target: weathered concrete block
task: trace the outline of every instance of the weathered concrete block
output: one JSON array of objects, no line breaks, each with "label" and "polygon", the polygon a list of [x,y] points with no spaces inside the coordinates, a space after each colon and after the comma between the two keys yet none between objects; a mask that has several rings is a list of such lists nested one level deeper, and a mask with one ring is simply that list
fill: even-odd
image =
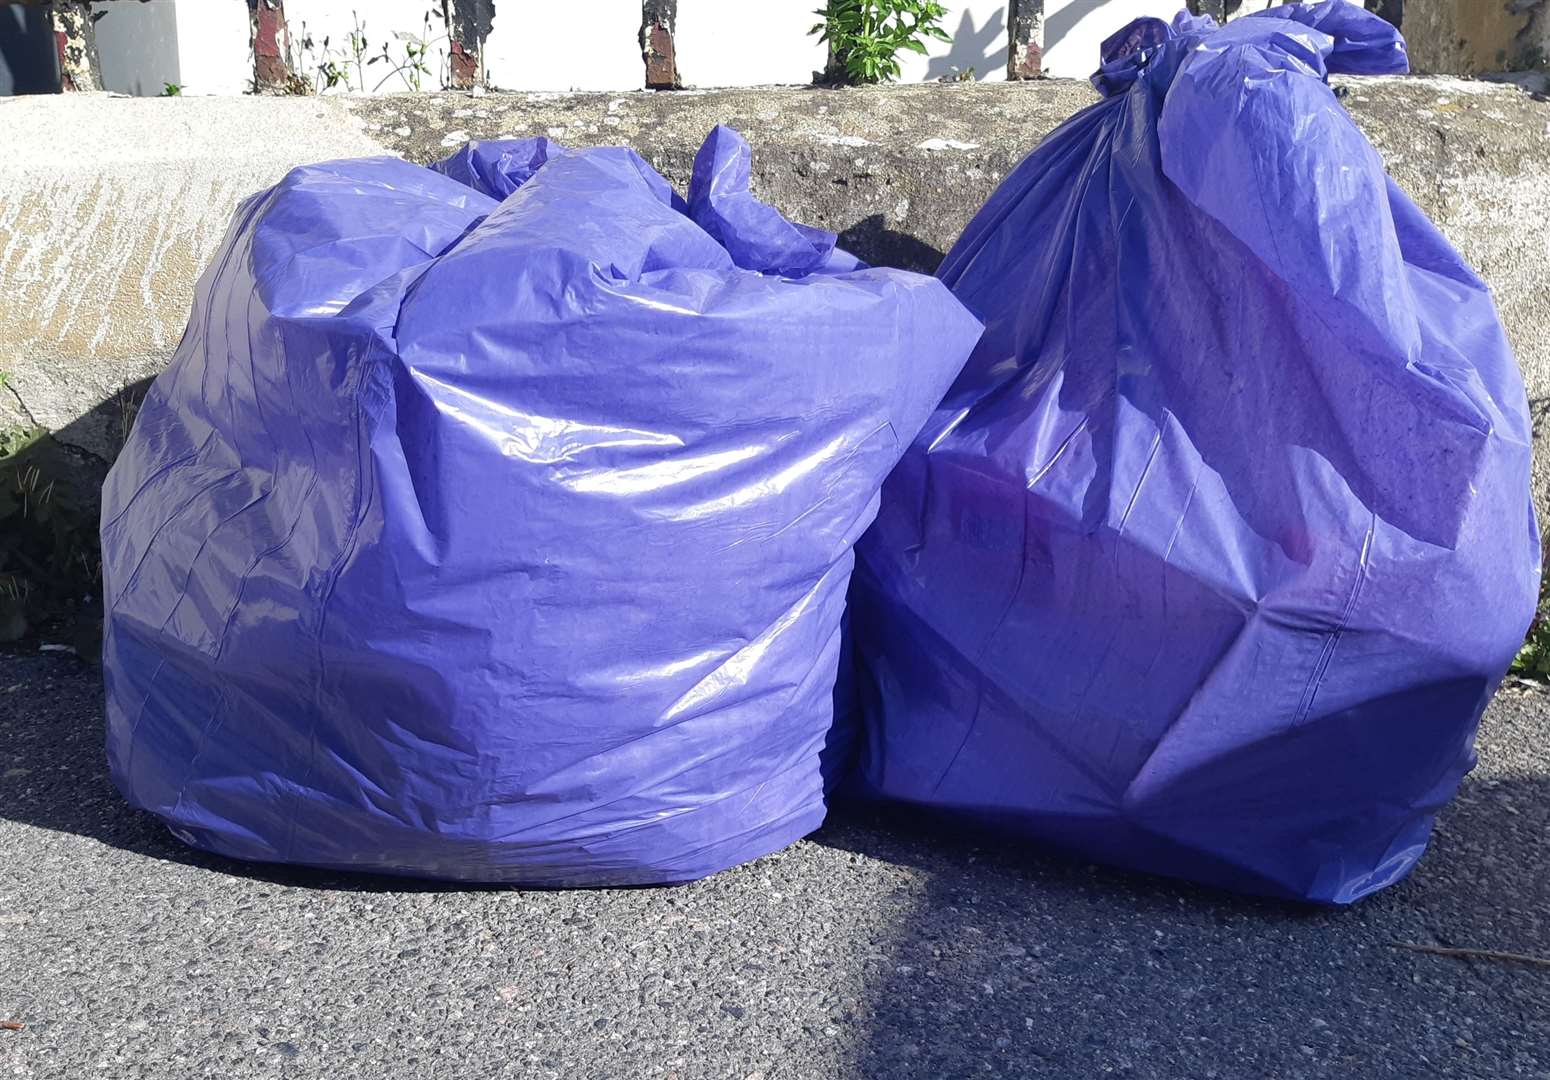
[{"label": "weathered concrete block", "polygon": [[[740,128],[755,146],[754,190],[795,218],[841,232],[845,244],[872,261],[931,271],[996,184],[1046,133],[1096,96],[1084,82],[1048,80],[1020,86],[971,85],[870,87],[841,90],[724,90],[692,97],[627,95],[501,96],[470,104],[442,96],[360,102],[357,113],[390,150],[420,162],[433,160],[464,139],[542,133],[576,145],[623,142],[635,147],[678,186],[685,185],[702,134],[719,121]],[[1448,77],[1337,79],[1353,117],[1387,162],[1392,174],[1491,285],[1525,374],[1536,424],[1536,498],[1542,517],[1550,521],[1550,315],[1550,105],[1512,87]]]},{"label": "weathered concrete block", "polygon": [[747,88],[673,94],[492,95],[473,101],[450,95],[417,95],[352,103],[369,134],[394,153],[422,163],[436,160],[467,138],[546,134],[568,145],[628,144],[681,189],[687,186],[694,155],[708,130],[721,122],[743,131],[754,147],[753,180],[755,191],[797,220],[840,232],[847,244],[872,261],[931,271],[983,200],[1041,137],[1096,96],[1084,82],[1049,80],[1017,86],[967,83],[795,89]]},{"label": "weathered concrete block", "polygon": [[160,369],[183,334],[195,282],[218,246],[236,204],[304,160],[381,152],[342,104],[300,98],[117,98],[93,94],[0,100],[0,129],[8,132],[7,152],[0,164],[0,370],[28,420],[66,433],[67,440],[100,455],[112,446],[92,412],[124,386]]},{"label": "weathered concrete block", "polygon": [[[930,271],[1006,172],[1053,127],[1095,98],[1085,82],[1044,80],[1028,83],[895,86],[835,90],[758,88],[671,94],[426,94],[373,98],[122,99],[75,95],[0,101],[0,129],[8,134],[9,152],[0,163],[0,363],[28,416],[97,454],[111,448],[111,412],[90,407],[166,362],[184,327],[196,277],[216,250],[236,203],[300,162],[387,152],[429,162],[470,138],[546,134],[570,145],[629,143],[677,185],[686,184],[695,150],[714,123],[731,123],[754,144],[754,190],[794,218],[840,232],[846,245],[874,262]],[[1550,488],[1550,278],[1550,105],[1510,86],[1443,78],[1341,80],[1352,115],[1386,158],[1393,175],[1491,283],[1524,370],[1542,442],[1535,482],[1543,515]]]}]

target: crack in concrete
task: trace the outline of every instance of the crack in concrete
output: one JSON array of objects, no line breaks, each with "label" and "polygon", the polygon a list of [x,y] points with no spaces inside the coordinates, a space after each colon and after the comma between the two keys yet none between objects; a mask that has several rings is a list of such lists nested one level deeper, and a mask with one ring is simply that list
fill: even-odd
[{"label": "crack in concrete", "polygon": [[53,439],[56,444],[73,455],[81,458],[88,459],[89,463],[110,469],[112,463],[93,450],[75,443],[66,441],[58,437],[58,433],[50,432],[49,437]]},{"label": "crack in concrete", "polygon": [[1439,142],[1438,159],[1434,175],[1435,208],[1432,213],[1432,221],[1440,227],[1450,218],[1446,189],[1446,173],[1449,163],[1448,133],[1440,124],[1431,124],[1432,130]]},{"label": "crack in concrete", "polygon": [[8,381],[0,384],[15,400],[18,406],[28,422],[34,426],[41,426],[21,395],[14,385]]},{"label": "crack in concrete", "polygon": [[[51,440],[57,445],[77,457],[103,467],[110,467],[112,462],[90,448],[63,438],[63,430],[54,430],[39,421],[17,388],[9,382],[5,382],[0,385],[16,403],[25,420],[31,427],[44,429]],[[119,398],[115,394],[114,401]]]}]

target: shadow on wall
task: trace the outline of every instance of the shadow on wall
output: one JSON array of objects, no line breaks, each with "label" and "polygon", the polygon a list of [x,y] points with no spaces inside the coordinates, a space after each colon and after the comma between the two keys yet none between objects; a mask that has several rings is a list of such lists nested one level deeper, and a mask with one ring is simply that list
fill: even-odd
[{"label": "shadow on wall", "polygon": [[57,92],[59,88],[59,75],[54,35],[44,7],[0,3],[0,96]]},{"label": "shadow on wall", "polygon": [[126,4],[100,1],[92,5],[100,77],[104,89],[136,96],[157,96],[167,84],[180,84],[179,34],[175,4],[162,2]]},{"label": "shadow on wall", "polygon": [[944,259],[946,253],[914,236],[888,227],[884,214],[873,214],[839,233],[837,243],[839,247],[852,253],[872,265],[933,274]]},{"label": "shadow on wall", "polygon": [[[1043,24],[1043,49],[1047,53],[1058,44],[1078,26],[1082,20],[1097,12],[1103,7],[1107,0],[1072,0],[1068,4],[1045,18]],[[1098,58],[1094,55],[1092,67],[1097,67]],[[1179,7],[1185,6],[1181,0]]]},{"label": "shadow on wall", "polygon": [[[21,639],[35,646],[39,640],[68,645],[93,661],[100,648],[100,559],[98,537],[101,487],[111,462],[125,443],[151,380],[142,379],[130,383],[61,429],[49,433],[30,422],[0,426],[0,445],[7,456],[0,458],[0,643]],[[0,385],[0,393],[12,393]]]},{"label": "shadow on wall", "polygon": [[970,10],[962,11],[957,29],[953,32],[949,51],[944,55],[930,58],[925,76],[928,81],[952,78],[963,72],[972,71],[974,79],[983,80],[1005,70],[1008,58],[1007,28],[1004,7],[998,9],[976,29]]}]

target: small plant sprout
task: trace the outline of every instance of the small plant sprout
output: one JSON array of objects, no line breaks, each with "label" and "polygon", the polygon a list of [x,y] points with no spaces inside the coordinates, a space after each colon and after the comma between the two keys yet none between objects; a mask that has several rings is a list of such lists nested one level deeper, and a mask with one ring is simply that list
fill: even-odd
[{"label": "small plant sprout", "polygon": [[315,46],[313,39],[303,22],[301,36],[301,53],[306,54],[316,52],[318,58],[315,68],[315,88],[317,92],[343,87],[347,91],[366,91],[365,68],[368,63],[369,42],[365,32],[366,25],[352,8],[352,25],[346,46],[340,49],[332,47],[330,35],[324,35],[320,46]]},{"label": "small plant sprout", "polygon": [[433,35],[432,12],[426,12],[420,33],[414,34],[396,30],[392,35],[400,44],[404,53],[402,60],[395,60],[388,43],[383,44],[380,52],[369,59],[368,64],[387,63],[391,68],[373,89],[375,93],[396,76],[401,78],[409,91],[417,92],[423,89],[424,78],[433,74],[427,60],[435,43],[446,40],[446,35]]},{"label": "small plant sprout", "polygon": [[897,78],[901,70],[897,55],[903,49],[923,55],[927,53],[926,39],[950,42],[951,38],[939,25],[946,13],[945,5],[935,0],[829,0],[827,7],[814,12],[825,19],[809,31],[829,43],[836,61],[843,69],[846,81],[852,84],[873,83]]},{"label": "small plant sprout", "polygon": [[[436,34],[436,27],[446,25],[445,8],[439,2],[423,14],[419,32],[391,31],[388,38],[373,49],[366,33],[366,23],[352,10],[353,27],[343,47],[335,47],[327,34],[318,43],[303,23],[295,40],[299,47],[292,61],[297,70],[311,70],[311,90],[318,93],[341,88],[347,91],[377,92],[398,78],[407,90],[415,92],[425,89],[427,78],[438,75],[431,67],[432,58],[437,55],[436,44],[449,40],[445,33]],[[367,84],[367,69],[375,65],[385,65],[385,73],[373,84]]]},{"label": "small plant sprout", "polygon": [[1526,638],[1512,665],[1512,673],[1524,677],[1539,680],[1550,680],[1550,573],[1542,578],[1538,606]]}]

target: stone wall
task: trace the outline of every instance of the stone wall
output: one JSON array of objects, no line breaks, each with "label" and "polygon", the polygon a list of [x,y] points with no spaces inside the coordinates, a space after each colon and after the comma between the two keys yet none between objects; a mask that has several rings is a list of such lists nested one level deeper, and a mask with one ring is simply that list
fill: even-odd
[{"label": "stone wall", "polygon": [[[1054,126],[1095,97],[1085,82],[1047,80],[1033,83],[937,84],[841,90],[733,90],[691,94],[472,95],[455,93],[355,99],[278,98],[134,99],[68,96],[0,100],[0,126],[9,140],[0,164],[0,425],[41,424],[98,459],[111,455],[122,418],[118,390],[161,369],[181,335],[197,276],[218,246],[236,202],[301,162],[388,152],[425,163],[470,138],[546,134],[571,145],[627,142],[682,188],[701,138],[715,123],[732,123],[754,144],[754,189],[794,218],[840,232],[845,245],[876,262],[929,271],[1008,170]],[[1343,79],[1347,105],[1397,179],[1491,283],[1524,370],[1541,434],[1550,391],[1550,105],[1515,88],[1448,78]],[[1542,471],[1536,481],[1543,509],[1550,482]]]},{"label": "stone wall", "polygon": [[1403,28],[1407,38],[1413,70],[1420,72],[1444,72],[1475,74],[1544,66],[1550,50],[1550,0],[1404,0]]}]

